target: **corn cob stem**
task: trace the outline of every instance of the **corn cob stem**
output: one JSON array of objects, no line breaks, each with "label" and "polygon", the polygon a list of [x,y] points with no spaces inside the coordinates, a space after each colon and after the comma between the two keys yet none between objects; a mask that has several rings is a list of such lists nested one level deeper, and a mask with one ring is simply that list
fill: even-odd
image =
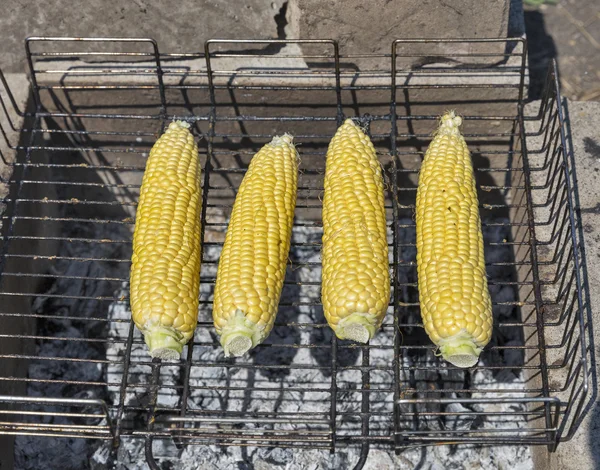
[{"label": "corn cob stem", "polygon": [[153,357],[165,360],[177,360],[180,358],[183,348],[182,339],[181,335],[176,334],[176,332],[171,329],[165,328],[158,326],[148,326],[144,335],[144,339],[149,349],[150,355]]},{"label": "corn cob stem", "polygon": [[438,340],[440,352],[443,358],[455,366],[463,368],[473,367],[478,361],[482,348],[477,346],[472,336],[466,330],[461,330],[459,333],[453,336]]},{"label": "corn cob stem", "polygon": [[229,318],[226,325],[222,328],[221,337],[221,343],[226,357],[233,356],[239,357],[261,342],[262,330],[264,329],[258,327],[257,324],[247,319],[242,310],[236,310],[233,316]]},{"label": "corn cob stem", "polygon": [[346,339],[363,343],[367,343],[375,334],[378,328],[377,326],[380,320],[376,315],[362,312],[355,312],[349,316],[340,320],[337,326],[336,333],[337,337],[341,339]]}]

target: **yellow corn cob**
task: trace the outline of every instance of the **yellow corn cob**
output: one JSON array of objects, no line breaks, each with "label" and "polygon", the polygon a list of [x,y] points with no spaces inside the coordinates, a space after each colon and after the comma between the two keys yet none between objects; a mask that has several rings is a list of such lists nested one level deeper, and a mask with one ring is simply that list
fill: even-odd
[{"label": "yellow corn cob", "polygon": [[133,240],[133,251],[130,281],[130,300],[134,322],[143,333],[151,356],[171,360],[179,359],[183,347],[193,336],[197,324],[200,260],[200,215],[201,205],[200,166],[197,146],[186,122],[177,121],[171,123],[165,132],[153,146],[148,159],[141,187]]},{"label": "yellow corn cob", "polygon": [[433,342],[438,345],[443,358],[458,367],[470,367],[476,364],[481,350],[490,341],[492,329],[492,311],[485,270],[483,241],[474,175],[469,151],[459,129],[462,121],[453,111],[442,116],[438,130],[426,153],[420,172],[416,203],[417,260],[420,305],[422,318],[426,331]]},{"label": "yellow corn cob", "polygon": [[327,154],[323,204],[322,299],[325,317],[338,338],[352,340],[365,343],[372,338],[384,319],[389,302],[390,290],[383,184],[381,168],[370,138],[349,118],[338,130],[330,143]]},{"label": "yellow corn cob", "polygon": [[274,324],[285,275],[292,231],[297,189],[298,156],[289,134],[279,137],[275,137],[254,156],[239,189],[233,208],[218,268],[213,305],[213,316],[215,327],[221,338],[221,343],[226,356],[240,356],[263,341],[269,334]]}]

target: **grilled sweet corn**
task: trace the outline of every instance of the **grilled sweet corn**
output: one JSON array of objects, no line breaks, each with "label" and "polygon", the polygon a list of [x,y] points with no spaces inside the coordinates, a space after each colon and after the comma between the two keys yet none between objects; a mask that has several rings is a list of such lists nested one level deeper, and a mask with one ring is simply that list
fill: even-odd
[{"label": "grilled sweet corn", "polygon": [[420,172],[416,203],[417,260],[419,295],[422,319],[427,333],[433,342],[438,345],[443,358],[458,367],[471,367],[477,363],[481,351],[490,341],[492,330],[492,311],[485,270],[483,241],[474,175],[469,150],[459,130],[462,120],[452,112],[442,116],[438,130],[426,153]]},{"label": "grilled sweet corn", "polygon": [[338,338],[366,343],[373,337],[385,317],[390,297],[390,284],[388,266],[388,252],[382,171],[370,138],[349,118],[338,130],[330,143],[327,153],[323,203],[322,278],[322,301],[326,319]]},{"label": "grilled sweet corn", "polygon": [[285,275],[292,231],[297,189],[298,156],[289,134],[275,138],[254,156],[239,189],[233,208],[218,268],[213,307],[213,320],[226,356],[240,356],[263,341],[269,334],[274,324]]},{"label": "grilled sweet corn", "polygon": [[130,301],[134,322],[144,335],[151,356],[171,360],[179,359],[183,347],[193,336],[197,321],[200,261],[200,215],[201,205],[200,166],[197,146],[187,124],[180,121],[171,123],[152,148],[146,166],[139,197],[133,241],[133,251],[130,281]]}]

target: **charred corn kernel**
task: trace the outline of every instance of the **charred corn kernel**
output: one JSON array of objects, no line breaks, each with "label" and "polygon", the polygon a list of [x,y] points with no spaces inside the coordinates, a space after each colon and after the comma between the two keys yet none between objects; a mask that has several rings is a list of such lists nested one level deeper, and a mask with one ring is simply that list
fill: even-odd
[{"label": "charred corn kernel", "polygon": [[269,334],[274,324],[285,275],[292,231],[297,189],[298,158],[291,135],[286,134],[280,137],[275,137],[254,156],[244,177],[235,200],[218,268],[213,305],[213,320],[226,356],[240,356],[263,341]]},{"label": "charred corn kernel", "polygon": [[477,363],[481,351],[490,341],[492,329],[492,311],[486,276],[483,249],[483,240],[473,168],[469,151],[459,129],[462,121],[453,111],[442,116],[439,127],[425,155],[419,177],[416,206],[417,263],[419,295],[422,319],[427,333],[433,342],[438,345],[443,358],[458,367],[471,367]]},{"label": "charred corn kernel", "polygon": [[326,319],[338,338],[366,343],[372,338],[384,319],[389,302],[390,288],[383,181],[381,168],[370,138],[349,118],[337,131],[330,144],[327,152],[323,202],[322,279],[322,301]]},{"label": "charred corn kernel", "polygon": [[133,251],[130,281],[130,300],[134,322],[143,334],[151,356],[171,360],[178,359],[185,344],[192,338],[197,322],[200,264],[200,214],[201,206],[200,165],[197,146],[186,122],[176,121],[170,124],[165,132],[152,147],[146,166],[139,197],[133,240]]}]

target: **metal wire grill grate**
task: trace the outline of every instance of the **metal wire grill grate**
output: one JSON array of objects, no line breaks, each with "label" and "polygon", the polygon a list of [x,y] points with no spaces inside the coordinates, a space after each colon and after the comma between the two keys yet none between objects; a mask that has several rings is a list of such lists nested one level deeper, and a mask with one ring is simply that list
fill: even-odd
[{"label": "metal wire grill grate", "polygon": [[[537,114],[525,116],[526,51],[524,40],[397,40],[388,55],[340,55],[336,41],[208,41],[203,53],[163,54],[150,39],[29,38],[25,48],[31,69],[32,110],[21,114],[2,76],[3,137],[12,151],[3,151],[3,160],[13,171],[7,179],[0,263],[1,324],[22,324],[21,329],[0,331],[3,344],[21,344],[20,349],[0,355],[2,361],[20,364],[20,371],[0,377],[0,381],[21,392],[0,397],[0,433],[103,438],[118,442],[124,435],[147,440],[147,457],[152,464],[152,439],[173,439],[177,445],[207,444],[325,448],[362,444],[362,464],[371,444],[404,447],[445,443],[494,444],[546,444],[552,449],[560,440],[571,438],[586,406],[589,362],[582,248],[574,205],[574,166],[566,142],[555,71],[550,71],[546,93]],[[413,209],[419,165],[437,118],[447,108],[455,108],[464,118],[465,136],[473,153],[481,205],[487,266],[495,319],[494,339],[476,368],[461,371],[438,359],[421,326],[416,279]],[[179,363],[162,363],[149,359],[139,332],[132,326],[128,309],[128,277],[131,238],[138,192],[148,150],[166,123],[175,118],[191,121],[199,142],[203,169],[203,248],[199,326]],[[392,298],[382,332],[367,346],[336,340],[324,322],[320,300],[320,199],[327,143],[344,117],[356,117],[369,131],[386,174]],[[269,339],[246,358],[224,359],[210,320],[216,268],[231,205],[250,158],[273,134],[294,133],[302,161],[292,249],[277,322]]]}]

